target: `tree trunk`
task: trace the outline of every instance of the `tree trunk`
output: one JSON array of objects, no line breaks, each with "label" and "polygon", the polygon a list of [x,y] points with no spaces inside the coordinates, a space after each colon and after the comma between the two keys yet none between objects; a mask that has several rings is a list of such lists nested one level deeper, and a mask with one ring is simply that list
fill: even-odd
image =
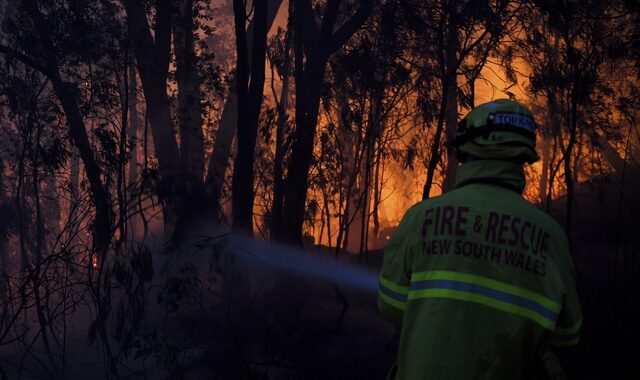
[{"label": "tree trunk", "polygon": [[180,0],[177,4],[177,11],[173,26],[173,37],[176,60],[176,76],[178,92],[178,126],[180,137],[180,173],[178,179],[182,183],[174,187],[177,194],[172,194],[177,204],[175,229],[173,237],[178,245],[194,228],[215,219],[215,209],[205,189],[204,158],[204,134],[202,129],[201,80],[198,71],[193,28],[194,22],[194,0]]},{"label": "tree trunk", "polygon": [[180,157],[176,141],[174,135],[173,124],[170,113],[166,81],[168,72],[171,31],[171,2],[167,0],[158,0],[156,4],[156,28],[153,38],[152,36],[143,4],[136,0],[125,0],[124,4],[127,14],[127,21],[130,37],[133,43],[133,49],[140,76],[153,138],[155,150],[158,160],[160,173],[166,181],[170,181],[178,172]]},{"label": "tree trunk", "polygon": [[[8,242],[9,232],[6,228],[0,231],[0,304],[3,305],[8,301],[9,293],[8,295],[9,285],[9,266],[8,257],[9,259]],[[0,157],[0,208],[4,208],[10,206],[6,196],[3,178],[5,174],[5,166]]]},{"label": "tree trunk", "polygon": [[[323,200],[324,214],[325,212],[324,218],[326,219],[327,237],[327,245],[330,249],[332,246],[332,242],[331,219],[331,211],[329,201],[329,195],[325,189],[323,189]],[[320,238],[319,244],[322,244],[322,238]]]},{"label": "tree trunk", "polygon": [[597,140],[603,154],[609,163],[617,173],[621,173],[625,165],[625,161],[602,133],[598,133]]},{"label": "tree trunk", "polygon": [[445,52],[446,60],[446,75],[449,75],[448,86],[444,89],[446,93],[442,95],[447,97],[445,113],[445,132],[446,138],[445,142],[447,157],[447,162],[443,182],[443,192],[450,191],[455,185],[458,163],[455,151],[450,145],[456,137],[458,110],[458,88],[457,77],[458,59],[457,54],[459,47],[459,43],[457,35],[457,24],[455,19],[456,15],[450,15],[447,47]]},{"label": "tree trunk", "polygon": [[[572,79],[569,102],[569,113],[567,118],[569,133],[569,138],[566,149],[563,157],[565,180],[567,191],[566,218],[565,231],[569,240],[570,247],[572,246],[573,216],[574,189],[573,174],[571,165],[574,145],[576,144],[578,123],[578,106],[580,87],[581,75],[579,71],[579,59],[574,49],[573,42],[569,36],[568,25],[565,25],[563,32],[566,48],[567,59],[572,71]],[[565,14],[565,20],[569,18]]]},{"label": "tree trunk", "polygon": [[30,143],[23,138],[20,150],[20,155],[17,167],[17,184],[15,197],[17,214],[19,249],[20,288],[22,293],[23,301],[26,301],[25,286],[27,279],[27,274],[31,268],[31,264],[29,261],[27,250],[27,242],[29,235],[27,226],[26,203],[25,186],[25,178],[26,145]]},{"label": "tree trunk", "polygon": [[180,138],[180,149],[182,171],[195,186],[204,180],[204,137],[202,129],[202,113],[200,87],[200,80],[197,67],[193,34],[193,0],[180,0],[177,5],[178,11],[174,26],[174,47],[176,58],[176,76],[178,92],[178,111]]},{"label": "tree trunk", "polygon": [[[370,197],[372,188],[371,187],[371,172],[373,167],[374,153],[373,145],[375,144],[375,138],[371,130],[369,129],[367,138],[365,138],[365,157],[363,169],[364,171],[363,176],[362,189],[361,216],[360,214],[361,221],[358,252],[360,259],[365,255],[368,248],[367,240],[368,241],[370,206],[371,202]],[[369,124],[370,129],[376,127]],[[371,111],[370,115],[376,111]],[[370,123],[373,118],[370,118]],[[366,255],[364,260],[367,260]]]},{"label": "tree trunk", "polygon": [[33,191],[33,200],[35,211],[35,248],[33,253],[36,267],[40,267],[43,257],[43,252],[45,237],[45,230],[42,212],[42,208],[40,192],[40,181],[39,164],[40,160],[39,155],[39,149],[41,137],[41,125],[33,125],[36,129],[35,148],[34,157],[32,157],[32,174],[31,172]]},{"label": "tree trunk", "polygon": [[5,305],[8,300],[9,295],[8,291],[9,287],[9,277],[8,256],[9,254],[7,246],[7,240],[2,236],[0,236],[0,304]]},{"label": "tree trunk", "polygon": [[452,190],[455,184],[458,165],[457,157],[454,149],[451,148],[450,143],[455,139],[457,126],[457,108],[458,103],[457,98],[457,84],[455,83],[449,87],[447,93],[447,102],[445,114],[445,133],[446,137],[445,144],[447,159],[443,182],[443,193]]},{"label": "tree trunk", "polygon": [[[101,254],[106,250],[111,239],[111,231],[113,216],[110,197],[106,187],[102,182],[100,168],[93,154],[85,125],[78,103],[77,95],[78,89],[72,84],[63,81],[60,74],[59,65],[52,53],[46,56],[45,67],[55,93],[63,108],[69,127],[69,134],[74,144],[78,149],[84,165],[91,192],[91,197],[95,210],[94,228],[94,249]],[[46,51],[55,51],[49,34],[45,27],[47,24],[35,1],[31,0],[25,3],[35,24],[42,26],[37,29],[39,39]]]},{"label": "tree trunk", "polygon": [[356,148],[356,155],[354,165],[348,173],[349,182],[346,189],[346,194],[348,203],[345,209],[343,224],[345,233],[345,238],[343,242],[343,249],[354,253],[360,251],[360,245],[362,236],[361,231],[364,225],[365,211],[368,193],[368,164],[367,160],[368,148],[362,138],[359,136]]},{"label": "tree trunk", "polygon": [[210,195],[212,204],[215,209],[214,215],[217,220],[221,220],[223,213],[221,209],[221,204],[228,163],[232,156],[232,148],[238,121],[238,103],[235,80],[233,80],[225,103],[215,140],[212,154],[208,164],[207,181],[206,180],[207,191]]},{"label": "tree trunk", "polygon": [[[289,1],[288,13],[287,30],[285,37],[284,59],[282,92],[281,90],[280,101],[278,108],[278,121],[276,135],[273,179],[274,183],[272,208],[270,212],[269,219],[270,237],[277,236],[277,229],[274,222],[273,213],[281,214],[284,192],[283,163],[285,154],[284,137],[286,125],[288,117],[289,77],[291,61],[290,52],[293,22],[292,16],[293,16],[292,8],[293,1]],[[331,239],[331,233],[329,229],[329,246]]]},{"label": "tree trunk", "polygon": [[101,174],[100,169],[93,155],[83,120],[78,108],[76,101],[69,92],[69,84],[60,83],[59,78],[52,81],[54,89],[63,106],[70,128],[70,134],[75,146],[78,148],[90,186],[93,203],[96,209],[95,223],[95,232],[94,241],[95,249],[99,252],[106,249],[111,237],[111,229],[113,218],[113,213],[109,195],[105,187],[101,181]]},{"label": "tree trunk", "polygon": [[359,166],[360,138],[356,141],[348,115],[348,107],[346,95],[346,91],[339,91],[336,95],[337,110],[339,123],[337,129],[337,143],[340,154],[339,160],[340,164],[339,191],[338,231],[334,255],[337,257],[341,248],[346,251],[349,243],[349,233],[351,222],[353,221],[352,214],[355,207],[355,203],[352,191],[357,178],[357,167]]},{"label": "tree trunk", "polygon": [[118,83],[122,82],[122,87],[120,88],[121,96],[121,123],[120,134],[118,144],[118,161],[117,170],[116,189],[118,208],[118,216],[117,227],[119,234],[117,241],[115,243],[115,251],[119,253],[121,245],[128,239],[129,234],[127,221],[128,197],[127,187],[126,164],[128,151],[127,144],[130,121],[129,117],[130,95],[130,77],[129,73],[131,66],[128,51],[125,55],[124,64],[122,68],[124,72],[121,79],[117,74]]},{"label": "tree trunk", "polygon": [[292,151],[288,166],[282,213],[274,217],[279,228],[277,239],[300,245],[302,244],[302,232],[308,188],[308,178],[312,160],[313,148],[317,125],[322,84],[327,61],[334,52],[344,45],[366,20],[371,10],[372,1],[360,2],[357,10],[341,27],[334,31],[340,8],[340,0],[328,0],[325,5],[321,23],[317,27],[311,0],[297,0],[294,7],[294,43],[296,70],[296,128],[294,132]]},{"label": "tree trunk", "polygon": [[[577,126],[577,91],[576,87],[577,83],[575,80],[573,89],[572,87],[569,121],[568,125],[570,134],[567,146],[563,157],[565,180],[567,191],[566,217],[565,230],[571,244],[572,231],[574,191],[573,174],[571,163],[573,148],[576,142]],[[574,75],[577,79],[577,74]]]},{"label": "tree trunk", "polygon": [[253,165],[257,134],[264,89],[267,24],[267,6],[266,1],[258,1],[254,3],[254,23],[252,52],[249,56],[245,27],[246,15],[244,0],[234,0],[234,8],[237,52],[236,78],[238,101],[238,123],[237,127],[238,145],[238,152],[235,160],[232,187],[232,198],[233,224],[235,229],[251,234],[253,225],[253,204],[254,198],[253,183],[254,178]]},{"label": "tree trunk", "polygon": [[384,175],[383,154],[383,149],[380,145],[377,150],[374,173],[374,178],[373,201],[372,208],[373,206],[372,214],[374,226],[373,229],[373,235],[376,240],[379,236],[380,226],[379,207],[381,203],[382,199],[382,190],[384,186]]},{"label": "tree trunk", "polygon": [[548,141],[540,136],[538,146],[542,153],[541,157],[541,161],[542,171],[540,177],[538,189],[539,204],[544,205],[545,209],[547,208],[546,201],[547,187],[549,182],[551,162],[550,161],[550,147]]},{"label": "tree trunk", "polygon": [[[230,87],[220,120],[218,129],[216,133],[213,151],[208,163],[206,185],[212,204],[215,209],[216,219],[220,219],[222,215],[220,208],[220,203],[222,199],[224,184],[229,161],[232,156],[232,148],[238,122],[238,102],[236,90],[237,85],[234,77],[230,84]],[[283,0],[267,0],[267,30],[270,30]],[[253,19],[247,28],[247,51],[252,55],[253,47]],[[249,56],[247,61],[251,62],[251,57]]]},{"label": "tree trunk", "polygon": [[555,184],[556,177],[562,163],[562,159],[558,160],[558,162],[554,165],[559,150],[562,151],[562,145],[561,140],[563,136],[559,135],[553,139],[553,148],[551,157],[549,165],[550,169],[549,178],[549,182],[547,191],[546,206],[546,211],[549,212],[550,210],[553,193],[553,189]]},{"label": "tree trunk", "polygon": [[383,105],[384,93],[377,90],[372,98],[372,104],[375,108],[372,119],[375,124],[374,140],[372,143],[374,157],[372,159],[373,178],[372,183],[373,187],[372,191],[371,216],[373,219],[373,234],[374,240],[378,238],[380,228],[379,207],[381,202],[384,177],[383,158],[383,153],[384,147],[382,142],[384,130],[386,126],[386,113]]},{"label": "tree trunk", "polygon": [[[135,68],[135,63],[132,58],[129,63],[129,103],[128,107],[129,113],[129,132],[128,132],[131,156],[129,162],[128,181],[129,187],[132,191],[129,195],[131,199],[135,196],[138,178],[138,169],[137,167],[139,159],[139,143],[140,119],[137,107],[137,94],[138,90],[136,73]],[[128,220],[132,236],[135,237],[137,232],[137,214],[130,215]]]},{"label": "tree trunk", "polygon": [[[283,200],[282,220],[280,224],[279,236],[285,241],[302,245],[302,231],[308,187],[308,178],[312,157],[314,140],[316,131],[320,96],[320,90],[323,72],[316,75],[318,68],[307,68],[305,73],[296,75],[296,84],[304,83],[305,90],[300,91],[300,84],[296,88],[296,128],[294,140],[295,141],[288,167]],[[300,56],[296,61],[296,69],[303,64]]]},{"label": "tree trunk", "polygon": [[[187,92],[182,95],[182,113],[189,125],[178,130],[185,139],[184,144],[189,146],[182,156],[174,134],[174,125],[171,114],[170,103],[167,93],[167,82],[171,45],[172,5],[171,0],[157,0],[155,4],[155,29],[152,34],[143,3],[136,0],[125,0],[124,5],[127,15],[126,19],[140,78],[152,135],[154,150],[158,160],[159,180],[156,186],[156,195],[164,205],[164,213],[165,231],[171,234],[171,243],[167,250],[172,250],[182,243],[193,225],[197,224],[207,212],[206,204],[200,195],[204,192],[192,191],[200,187],[198,179],[191,180],[184,166],[191,156],[189,149],[198,150],[197,134],[195,124],[199,123],[200,116],[193,117],[194,108],[185,105],[191,96],[198,96],[199,85],[193,71],[193,46],[184,46],[185,41],[192,41],[191,37],[178,38],[175,45],[181,79],[179,92]],[[191,167],[195,172],[199,166],[196,161]],[[188,7],[185,0],[180,3],[181,7]],[[189,11],[184,11],[190,16]],[[197,177],[202,178],[202,173]]]},{"label": "tree trunk", "polygon": [[458,167],[458,160],[454,150],[449,145],[455,138],[458,125],[458,81],[457,77],[458,69],[458,50],[459,46],[455,7],[447,10],[446,41],[441,55],[442,63],[442,93],[441,109],[438,115],[438,123],[430,160],[427,170],[427,181],[422,192],[422,199],[427,199],[431,190],[436,167],[441,158],[442,153],[440,145],[443,128],[445,135],[445,148],[447,159],[442,186],[442,192],[446,192],[452,189],[455,184]]},{"label": "tree trunk", "polygon": [[443,96],[439,113],[438,114],[438,119],[429,161],[427,169],[427,176],[423,190],[422,199],[429,199],[430,190],[432,186],[436,168],[440,158],[440,144],[443,128],[444,130],[444,123],[446,103],[446,97]]}]

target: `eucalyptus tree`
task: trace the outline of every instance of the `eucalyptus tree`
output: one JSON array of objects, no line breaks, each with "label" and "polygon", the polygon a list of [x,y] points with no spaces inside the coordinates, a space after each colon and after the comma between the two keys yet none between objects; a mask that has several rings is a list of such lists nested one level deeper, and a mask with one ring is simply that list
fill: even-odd
[{"label": "eucalyptus tree", "polygon": [[[402,149],[402,136],[408,134],[414,125],[408,122],[407,108],[411,100],[410,94],[414,89],[409,70],[402,59],[403,49],[403,36],[393,22],[399,9],[394,2],[384,2],[374,10],[367,27],[352,38],[341,52],[335,54],[330,61],[330,70],[327,75],[327,82],[331,84],[328,93],[324,98],[325,118],[331,120],[327,127],[320,125],[321,158],[313,165],[321,182],[313,181],[311,185],[316,190],[322,190],[324,196],[333,195],[330,203],[334,205],[335,211],[325,212],[327,224],[332,213],[338,216],[337,227],[336,247],[364,253],[367,249],[370,232],[377,236],[380,225],[379,209],[386,180],[384,168]],[[371,232],[369,226],[372,219],[374,228]],[[333,118],[326,113],[334,113]]]},{"label": "eucalyptus tree", "polygon": [[[237,130],[239,113],[246,112],[248,104],[239,104],[237,89],[236,77],[232,74],[227,96],[225,100],[214,141],[213,150],[208,162],[208,167],[206,181],[207,192],[211,198],[211,202],[215,207],[216,219],[222,219],[220,208],[223,197],[226,174],[229,167],[230,159],[233,155],[232,149]],[[253,63],[252,54],[253,54],[255,22],[251,11],[247,16],[248,22],[245,26],[247,61]],[[283,0],[266,0],[267,5],[266,14],[266,31],[271,30]],[[247,79],[251,82],[251,74]],[[253,7],[254,2],[248,4]],[[238,50],[236,41],[236,51]]]},{"label": "eucalyptus tree", "polygon": [[246,27],[247,19],[247,11],[244,2],[240,0],[234,0],[234,13],[236,37],[236,79],[238,103],[237,134],[238,149],[234,164],[232,191],[232,197],[233,223],[236,228],[245,231],[252,232],[253,225],[254,181],[254,156],[264,88],[267,38],[267,1],[254,1],[253,8],[253,43],[249,52]]},{"label": "eucalyptus tree", "polygon": [[[43,77],[47,78],[64,114],[68,127],[69,137],[79,152],[90,188],[92,202],[95,208],[94,229],[94,249],[99,252],[106,250],[111,239],[114,218],[111,198],[105,176],[105,172],[90,140],[88,124],[88,111],[92,106],[91,101],[97,99],[91,96],[97,88],[91,87],[98,84],[101,60],[116,49],[120,36],[115,26],[120,25],[115,18],[115,11],[112,4],[107,2],[74,1],[62,4],[43,4],[35,0],[20,1],[4,21],[5,38],[0,47],[6,61],[18,61],[40,73]],[[103,16],[99,17],[89,17],[90,14]]]},{"label": "eucalyptus tree", "polygon": [[427,164],[427,177],[423,190],[423,198],[427,198],[432,187],[437,167],[443,162],[442,151],[445,146],[446,165],[444,163],[442,189],[446,191],[452,188],[455,181],[457,162],[453,150],[449,148],[451,142],[455,137],[459,108],[469,108],[474,102],[474,82],[479,76],[489,56],[507,33],[508,29],[521,8],[520,2],[508,0],[500,0],[485,2],[440,0],[436,1],[397,0],[404,16],[397,20],[398,27],[404,29],[407,36],[406,47],[406,58],[411,64],[419,82],[418,90],[422,100],[420,106],[425,124],[436,125]]},{"label": "eucalyptus tree", "polygon": [[[181,239],[186,232],[188,216],[193,214],[194,200],[202,209],[204,199],[200,183],[204,174],[203,141],[200,102],[200,81],[196,69],[193,35],[193,1],[187,0],[174,3],[167,0],[158,0],[152,9],[154,18],[153,28],[149,23],[144,3],[136,0],[125,0],[123,4],[126,11],[126,20],[145,98],[146,107],[153,137],[154,146],[158,162],[158,174],[159,180],[157,193],[161,201],[165,202],[165,223],[169,226],[175,226],[175,240]],[[174,134],[174,124],[171,112],[171,102],[167,91],[172,45],[172,26],[173,30],[179,97],[179,122],[180,148]]]},{"label": "eucalyptus tree", "polygon": [[271,213],[274,229],[274,238],[294,243],[301,243],[302,231],[309,184],[309,175],[312,162],[313,150],[317,129],[320,101],[327,62],[334,53],[343,46],[366,21],[374,5],[374,1],[346,2],[339,0],[328,0],[323,3],[315,3],[310,0],[295,0],[293,7],[295,81],[296,85],[295,128],[292,134],[291,152],[284,181],[282,200],[274,200],[274,204],[282,205],[281,209],[274,208]]},{"label": "eucalyptus tree", "polygon": [[[176,2],[158,0],[149,8],[137,0],[124,0],[127,21],[140,76],[158,160],[158,194],[166,203],[165,220],[175,228],[173,238],[178,245],[191,228],[201,222],[221,219],[220,206],[225,176],[238,123],[245,125],[244,116],[247,110],[255,107],[247,105],[244,98],[239,102],[237,89],[248,86],[250,75],[246,77],[246,83],[238,83],[234,75],[221,116],[209,161],[205,163],[202,104],[206,72],[199,70],[198,62],[211,57],[196,53],[196,47],[203,37],[213,37],[210,22],[206,19],[211,3],[203,0],[183,0]],[[244,136],[236,162],[240,168],[235,176],[236,188],[236,219],[243,225],[247,225],[246,209],[251,210],[249,195],[243,193],[244,189],[252,189],[251,185],[241,186],[238,181],[253,182],[246,175],[252,171],[246,169],[254,152],[246,143],[252,139]],[[253,62],[251,58],[254,42],[254,21],[256,14],[245,12],[244,19],[249,22],[236,29],[236,34],[244,35],[244,45],[235,52],[242,50],[241,62]],[[276,16],[281,0],[251,2],[250,7],[265,6],[263,30],[268,31]],[[171,51],[175,52],[178,111],[177,121],[172,114],[172,100],[169,96],[171,73]],[[253,84],[257,88],[260,81],[257,77]],[[179,140],[174,135],[174,130],[179,130]],[[244,67],[235,69],[244,75]],[[246,154],[245,149],[252,153]]]},{"label": "eucalyptus tree", "polygon": [[[623,10],[620,2],[593,1],[583,2],[561,2],[533,1],[527,8],[528,17],[522,19],[526,38],[521,45],[521,53],[531,65],[531,93],[544,97],[553,117],[547,132],[556,137],[562,154],[551,173],[556,173],[561,167],[567,196],[565,229],[572,237],[573,226],[575,182],[581,156],[577,147],[582,141],[593,146],[599,135],[605,133],[610,119],[607,103],[611,96],[610,85],[604,77],[604,64],[620,59],[622,51],[615,47],[628,36],[621,32],[624,25],[622,16]],[[550,178],[549,190],[553,187],[553,174]],[[615,165],[616,159],[609,160]]]},{"label": "eucalyptus tree", "polygon": [[[114,214],[126,212],[122,206],[115,211],[113,196],[119,189],[117,183],[124,167],[125,148],[118,141],[118,131],[126,130],[121,117],[123,106],[119,77],[126,69],[123,28],[117,16],[117,8],[112,2],[70,1],[52,3],[28,0],[15,3],[3,19],[0,51],[7,81],[2,93],[9,106],[2,124],[15,131],[18,137],[15,147],[19,153],[9,159],[15,161],[18,247],[22,280],[14,290],[21,296],[16,305],[18,310],[35,316],[34,325],[27,325],[25,329],[33,328],[34,338],[24,342],[26,353],[34,355],[33,344],[38,338],[43,345],[51,377],[62,377],[66,359],[58,357],[57,352],[63,349],[67,335],[63,328],[78,297],[69,295],[71,284],[80,277],[86,294],[93,295],[97,314],[105,314],[104,295],[100,293],[101,281],[116,223]],[[83,245],[71,247],[57,225],[61,220],[45,220],[46,215],[59,215],[59,205],[46,201],[45,195],[60,198],[67,196],[61,177],[56,189],[40,190],[55,182],[49,179],[55,174],[61,175],[73,150],[69,148],[68,141],[74,146],[82,162],[92,210],[90,219],[83,231]],[[25,339],[32,332],[15,329],[18,339]],[[66,230],[64,235],[71,236],[79,231]],[[7,337],[7,330],[3,330],[2,339]],[[11,328],[12,318],[5,327]],[[103,338],[106,330],[100,328]]]},{"label": "eucalyptus tree", "polygon": [[[293,75],[292,68],[293,64],[291,55],[293,32],[293,1],[289,1],[287,23],[285,29],[279,28],[277,32],[269,41],[269,60],[273,74],[271,85],[274,99],[277,104],[276,109],[278,113],[274,142],[273,177],[273,193],[271,205],[269,206],[268,217],[269,231],[270,235],[275,236],[276,227],[271,214],[275,210],[279,212],[282,208],[284,185],[283,175],[285,156],[291,141],[287,136],[291,137],[291,124],[288,110],[290,102],[291,93],[290,89],[291,83],[290,79]],[[275,73],[280,79],[282,84],[280,94],[276,94],[275,83]]]}]

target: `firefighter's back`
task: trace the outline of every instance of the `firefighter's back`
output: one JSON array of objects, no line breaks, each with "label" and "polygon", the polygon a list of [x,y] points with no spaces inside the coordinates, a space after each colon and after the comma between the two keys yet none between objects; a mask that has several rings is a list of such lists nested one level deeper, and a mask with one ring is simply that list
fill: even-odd
[{"label": "firefighter's back", "polygon": [[462,164],[458,169],[455,190],[416,205],[407,212],[386,248],[380,278],[379,309],[386,318],[402,325],[396,379],[522,379],[538,377],[541,358],[549,345],[571,345],[577,343],[582,317],[575,287],[575,277],[566,237],[556,222],[520,197],[525,185],[524,165],[540,159],[535,150],[536,126],[532,113],[522,104],[511,99],[500,99],[477,106],[460,121],[452,146]]},{"label": "firefighter's back", "polygon": [[444,195],[419,204],[412,210],[414,230],[420,230],[412,244],[411,283],[403,322],[405,326],[399,353],[399,378],[415,379],[450,378],[486,378],[491,379],[536,378],[538,370],[538,361],[553,329],[563,294],[562,275],[566,265],[566,240],[557,223],[537,208],[524,201],[518,193],[498,185],[483,183],[472,183]]}]

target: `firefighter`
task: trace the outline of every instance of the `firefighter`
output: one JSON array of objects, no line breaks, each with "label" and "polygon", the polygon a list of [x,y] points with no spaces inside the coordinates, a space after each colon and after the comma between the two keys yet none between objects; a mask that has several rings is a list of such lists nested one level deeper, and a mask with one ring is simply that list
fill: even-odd
[{"label": "firefighter", "polygon": [[561,374],[549,346],[574,346],[578,341],[582,315],[575,287],[575,271],[565,233],[554,220],[539,209],[523,200],[521,195],[525,184],[524,164],[539,160],[535,149],[536,127],[532,113],[523,105],[513,100],[501,99],[482,104],[468,113],[460,123],[453,145],[460,163],[455,189],[440,196],[422,201],[408,210],[385,250],[380,279],[378,307],[384,317],[401,326],[397,361],[388,379],[532,379]]}]

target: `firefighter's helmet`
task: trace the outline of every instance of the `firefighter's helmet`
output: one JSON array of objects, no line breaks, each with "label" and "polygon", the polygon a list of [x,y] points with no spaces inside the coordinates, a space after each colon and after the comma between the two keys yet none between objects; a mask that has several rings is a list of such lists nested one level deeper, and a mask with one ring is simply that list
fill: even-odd
[{"label": "firefighter's helmet", "polygon": [[473,109],[460,121],[453,145],[458,155],[458,159],[463,162],[473,159],[498,159],[509,160],[521,163],[532,163],[540,159],[535,150],[536,140],[536,126],[532,113],[522,104],[516,101],[508,99],[500,99],[485,103]]}]

